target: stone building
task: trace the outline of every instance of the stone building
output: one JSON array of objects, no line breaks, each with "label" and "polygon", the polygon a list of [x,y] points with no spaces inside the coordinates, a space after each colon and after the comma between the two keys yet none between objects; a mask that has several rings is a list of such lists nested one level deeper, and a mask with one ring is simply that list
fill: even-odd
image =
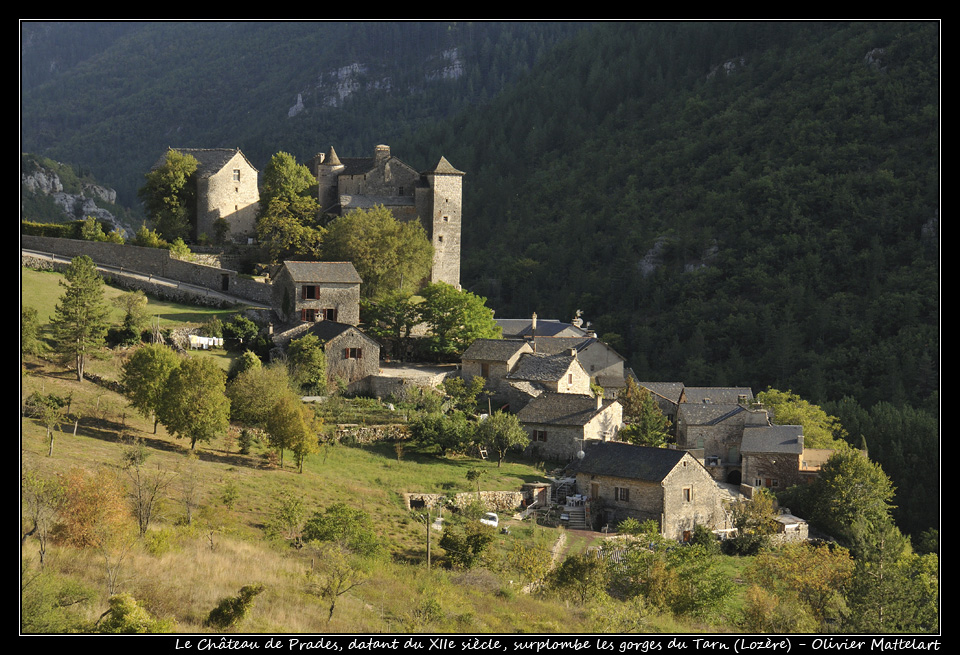
[{"label": "stone building", "polygon": [[538,459],[557,461],[570,461],[590,442],[614,440],[622,425],[622,407],[619,402],[586,395],[545,392],[531,400],[516,416],[531,439],[526,451],[529,456]]},{"label": "stone building", "polygon": [[368,209],[379,204],[391,210],[396,219],[405,221],[420,220],[435,250],[430,282],[444,282],[460,288],[460,266],[462,211],[462,180],[464,173],[454,168],[443,156],[433,169],[419,172],[392,155],[388,145],[377,145],[372,158],[340,158],[331,146],[328,152],[317,155],[307,164],[318,180],[318,198],[322,212],[343,215],[354,209]]},{"label": "stone building", "polygon": [[679,448],[694,452],[717,481],[740,485],[742,478],[741,443],[746,426],[770,426],[767,410],[741,404],[701,402],[697,403],[680,403],[677,412],[677,443]]},{"label": "stone building", "polygon": [[827,449],[808,449],[804,447],[803,427],[796,425],[772,425],[764,427],[748,427],[744,429],[741,448],[743,476],[742,483],[756,487],[764,487],[775,491],[799,484],[809,483],[818,475],[821,467],[834,451]]},{"label": "stone building", "polygon": [[625,385],[625,358],[608,345],[594,337],[559,337],[537,336],[532,339],[535,353],[550,355],[576,350],[579,362],[593,382],[604,388],[606,397],[613,398]]},{"label": "stone building", "polygon": [[273,297],[272,304],[283,322],[309,322],[332,321],[356,326],[359,322],[360,277],[351,262],[315,262],[285,261],[273,276],[272,293]]},{"label": "stone building", "polygon": [[479,375],[485,379],[485,388],[495,393],[507,393],[505,378],[514,368],[522,355],[532,353],[533,349],[529,343],[521,339],[476,339],[466,350],[461,357],[462,369],[462,375],[468,382]]},{"label": "stone building", "polygon": [[317,336],[323,345],[327,363],[327,376],[329,383],[333,384],[341,379],[349,385],[355,386],[370,376],[378,375],[379,369],[380,344],[365,334],[356,326],[330,320],[323,320],[312,325],[309,332]]},{"label": "stone building", "polygon": [[[239,149],[219,148],[170,148],[181,153],[193,156],[198,162],[196,177],[196,223],[192,237],[196,241],[204,235],[211,239],[215,238],[219,218],[225,220],[228,228],[227,239],[242,242],[255,235],[255,223],[259,208],[258,172]],[[153,168],[163,165],[167,159],[165,155]]]},{"label": "stone building", "polygon": [[600,507],[601,521],[613,525],[627,518],[657,521],[664,537],[688,541],[696,524],[715,530],[729,527],[719,487],[700,462],[686,451],[638,446],[621,442],[590,443],[581,462],[574,464],[577,489]]}]

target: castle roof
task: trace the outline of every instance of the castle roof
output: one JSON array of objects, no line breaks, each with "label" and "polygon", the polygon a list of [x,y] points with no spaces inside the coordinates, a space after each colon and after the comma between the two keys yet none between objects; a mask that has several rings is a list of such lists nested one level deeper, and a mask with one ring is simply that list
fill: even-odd
[{"label": "castle roof", "polygon": [[423,174],[433,174],[456,175],[465,175],[465,173],[454,168],[444,156],[441,156],[440,160],[437,165],[433,170],[424,171]]},{"label": "castle roof", "polygon": [[337,166],[342,165],[332,145],[329,151],[322,163],[329,166]]},{"label": "castle roof", "polygon": [[[253,170],[257,170],[242,153],[239,148],[175,148],[171,147],[167,149],[193,156],[198,161],[197,175],[202,178],[209,177],[223,169],[235,155],[240,154]],[[152,171],[162,166],[167,162],[165,153],[152,168]]]}]

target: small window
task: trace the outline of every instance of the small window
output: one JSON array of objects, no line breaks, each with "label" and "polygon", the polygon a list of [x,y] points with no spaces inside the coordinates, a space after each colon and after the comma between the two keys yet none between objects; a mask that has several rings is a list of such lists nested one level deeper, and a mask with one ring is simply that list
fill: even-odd
[{"label": "small window", "polygon": [[240,169],[234,169],[233,172],[233,179],[235,182],[239,182],[241,178],[240,177]]},{"label": "small window", "polygon": [[333,321],[337,321],[337,308],[327,308],[323,310],[323,314],[324,320]]},{"label": "small window", "polygon": [[301,296],[303,300],[312,299],[318,299],[319,295],[319,287],[312,285],[304,285],[302,288],[302,292]]},{"label": "small window", "polygon": [[688,487],[684,487],[682,491],[683,497],[683,502],[691,502],[692,498],[692,489]]},{"label": "small window", "polygon": [[316,321],[316,310],[312,309],[301,309],[301,320],[307,322],[312,322]]},{"label": "small window", "polygon": [[489,379],[490,367],[489,363],[481,363],[481,376],[485,378],[485,379]]},{"label": "small window", "polygon": [[622,502],[629,502],[629,489],[625,488],[615,487],[615,500]]},{"label": "small window", "polygon": [[573,377],[572,373],[568,373],[568,385],[572,385],[573,383]]},{"label": "small window", "polygon": [[440,235],[438,237],[438,243],[443,243],[443,237],[444,236]]},{"label": "small window", "polygon": [[362,348],[344,348],[344,359],[362,359]]},{"label": "small window", "polygon": [[547,435],[546,431],[540,430],[532,430],[532,440],[535,442],[547,442]]},{"label": "small window", "polygon": [[404,194],[404,186],[403,188],[402,186],[398,188],[398,194],[399,196],[403,196]]},{"label": "small window", "polygon": [[449,222],[449,215],[443,215],[442,219],[444,223],[445,222]]}]

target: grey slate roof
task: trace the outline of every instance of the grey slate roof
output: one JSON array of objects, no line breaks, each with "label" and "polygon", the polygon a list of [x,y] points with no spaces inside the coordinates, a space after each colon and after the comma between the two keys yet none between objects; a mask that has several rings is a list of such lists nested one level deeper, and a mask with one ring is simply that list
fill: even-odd
[{"label": "grey slate roof", "polygon": [[685,455],[687,451],[639,446],[623,442],[597,442],[586,445],[585,456],[576,467],[576,472],[594,475],[599,475],[641,480],[652,482],[660,482],[675,468]]},{"label": "grey slate roof", "polygon": [[748,387],[684,387],[685,403],[719,403],[734,404],[738,403],[740,395],[745,395],[748,400],[753,399],[753,395],[752,390]]},{"label": "grey slate roof", "polygon": [[506,375],[506,379],[515,379],[533,381],[555,382],[560,380],[567,372],[577,357],[567,354],[545,355],[533,353],[522,354],[514,371]]},{"label": "grey slate roof", "polygon": [[749,427],[744,430],[740,448],[741,453],[776,453],[799,454],[803,453],[803,426],[785,425],[774,425],[763,427]]},{"label": "grey slate roof", "polygon": [[678,422],[682,422],[688,425],[715,425],[747,411],[744,407],[736,404],[699,404],[683,403],[678,406],[677,416]]},{"label": "grey slate roof", "polygon": [[286,261],[282,263],[295,282],[322,282],[356,284],[363,283],[352,262],[320,262]]},{"label": "grey slate roof", "polygon": [[545,392],[531,400],[517,415],[520,423],[580,426],[585,425],[598,415],[603,413],[614,401],[604,400],[598,409],[596,397],[586,395]]},{"label": "grey slate roof", "polygon": [[674,404],[679,404],[684,387],[683,383],[679,382],[640,382],[637,384],[645,388],[656,396],[664,399]]},{"label": "grey slate roof", "polygon": [[329,320],[323,320],[313,324],[308,331],[318,337],[321,341],[325,343],[351,330],[357,333],[373,344],[379,347],[380,343],[367,335],[357,327],[352,325]]},{"label": "grey slate roof", "polygon": [[[238,148],[174,148],[168,149],[193,156],[198,162],[197,175],[202,178],[208,177],[220,171],[236,154],[240,153],[251,167],[257,171]],[[165,164],[166,160],[166,152],[153,167],[153,170]]]},{"label": "grey slate roof", "polygon": [[[570,324],[561,322],[555,319],[538,319],[536,332],[538,336],[555,336],[562,333],[566,333],[566,335],[587,336],[587,332]],[[521,319],[513,319],[503,318],[495,320],[502,329],[504,335],[513,336],[529,336],[533,334],[531,318]]]},{"label": "grey slate roof", "polygon": [[465,173],[454,168],[444,156],[441,156],[440,160],[434,169],[422,172],[427,175],[431,173],[435,174],[458,175],[465,175]]},{"label": "grey slate roof", "polygon": [[526,341],[519,339],[477,339],[466,349],[460,360],[506,362],[525,346],[529,347]]}]

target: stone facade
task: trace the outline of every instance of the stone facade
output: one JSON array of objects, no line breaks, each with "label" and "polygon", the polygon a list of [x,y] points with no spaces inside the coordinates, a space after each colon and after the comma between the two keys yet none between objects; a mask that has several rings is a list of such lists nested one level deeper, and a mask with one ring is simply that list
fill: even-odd
[{"label": "stone facade", "polygon": [[615,440],[622,425],[622,406],[617,402],[587,395],[544,393],[530,401],[518,414],[518,419],[530,438],[530,443],[526,449],[527,455],[538,460],[571,461],[591,442]]},{"label": "stone facade", "polygon": [[284,262],[274,276],[272,302],[283,322],[314,322],[328,320],[356,326],[359,322],[360,277],[350,262]]},{"label": "stone facade", "polygon": [[603,508],[603,520],[613,525],[629,517],[642,521],[653,520],[658,522],[662,534],[666,537],[679,540],[687,540],[696,525],[704,525],[713,530],[727,528],[729,523],[717,484],[700,463],[687,452],[652,448],[616,442],[592,444],[577,467],[576,479],[579,492],[600,503]]},{"label": "stone facade", "polygon": [[379,373],[380,344],[366,335],[355,326],[327,320],[314,323],[309,331],[317,336],[324,345],[327,363],[327,376],[330,384],[342,379],[349,385],[354,384]]},{"label": "stone facade", "polygon": [[740,449],[745,425],[768,426],[769,421],[766,411],[738,404],[702,403],[680,403],[677,415],[677,442],[679,447],[686,450],[702,450],[705,466],[717,481],[739,484],[742,478],[742,460]]},{"label": "stone facade", "polygon": [[[410,493],[403,493],[408,509],[413,510],[423,507],[435,508],[441,504],[459,509],[469,506],[478,500],[478,492],[461,492],[453,495]],[[486,511],[493,511],[506,512],[518,510],[524,503],[531,500],[532,494],[519,491],[480,491],[479,497],[480,502]]]},{"label": "stone facade", "polygon": [[462,354],[462,374],[465,380],[469,381],[478,376],[482,376],[485,380],[485,388],[495,393],[507,393],[505,378],[514,368],[522,355],[533,352],[532,348],[528,342],[521,340],[499,339],[478,339]]},{"label": "stone facade", "polygon": [[368,209],[379,204],[390,210],[396,219],[404,221],[420,220],[434,247],[434,258],[430,282],[445,282],[459,289],[462,221],[462,172],[455,169],[443,156],[433,169],[419,173],[408,165],[391,155],[389,146],[377,145],[372,158],[340,158],[332,147],[324,154],[318,154],[307,164],[318,180],[318,200],[323,212],[343,215],[354,209]]}]

